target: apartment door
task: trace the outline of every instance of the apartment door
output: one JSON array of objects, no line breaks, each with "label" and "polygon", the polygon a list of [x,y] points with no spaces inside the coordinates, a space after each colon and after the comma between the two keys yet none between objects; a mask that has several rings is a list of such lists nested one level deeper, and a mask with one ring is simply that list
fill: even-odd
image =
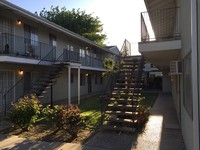
[{"label": "apartment door", "polygon": [[26,91],[30,90],[31,86],[31,72],[25,72],[24,81],[24,90]]},{"label": "apartment door", "polygon": [[[0,17],[0,34],[1,32],[0,41],[0,52],[3,53],[8,53],[13,52],[13,41],[14,43],[13,36],[13,28],[14,30],[13,25],[13,21],[5,17],[1,16]],[[6,45],[10,48],[5,51],[5,47]]]},{"label": "apartment door", "polygon": [[[0,71],[0,113],[4,111],[5,111],[5,100],[3,98],[4,94],[11,88],[14,83],[14,73],[11,71]],[[14,98],[14,90],[12,90],[7,94],[6,99],[7,97],[6,106],[9,107]]]},{"label": "apartment door", "polygon": [[91,93],[92,91],[92,81],[91,74],[88,74],[88,93]]}]

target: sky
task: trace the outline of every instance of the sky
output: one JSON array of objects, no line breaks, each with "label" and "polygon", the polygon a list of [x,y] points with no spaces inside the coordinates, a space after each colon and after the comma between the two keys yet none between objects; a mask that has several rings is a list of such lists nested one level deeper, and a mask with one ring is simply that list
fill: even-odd
[{"label": "sky", "polygon": [[105,44],[110,46],[115,44],[120,50],[122,46],[125,39],[127,39],[131,44],[131,54],[135,55],[139,54],[138,51],[138,42],[140,42],[140,24],[141,26],[140,19],[140,13],[146,11],[145,5],[143,0],[7,0],[10,2],[29,11],[33,13],[37,11],[38,13],[44,8],[47,10],[49,10],[51,6],[59,6],[60,8],[65,7],[69,10],[75,9],[79,9],[82,11],[86,11],[86,13],[91,14],[91,12],[94,17],[98,16],[103,26],[104,32],[107,36],[107,40],[105,42]]}]

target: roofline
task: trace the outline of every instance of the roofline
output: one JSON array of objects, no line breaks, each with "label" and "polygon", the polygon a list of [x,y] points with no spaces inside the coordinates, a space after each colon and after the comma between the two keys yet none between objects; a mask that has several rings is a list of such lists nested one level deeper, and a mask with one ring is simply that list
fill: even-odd
[{"label": "roofline", "polygon": [[24,9],[5,0],[4,1],[0,1],[0,5],[1,4],[11,9],[16,11],[25,16],[40,22],[59,31],[63,32],[68,35],[72,37],[85,42],[90,44],[103,50],[110,53],[114,54],[116,54],[111,51],[109,51],[104,48],[100,46],[94,42],[84,37],[69,30],[54,23],[47,20],[47,19],[40,17],[36,15],[31,12]]}]

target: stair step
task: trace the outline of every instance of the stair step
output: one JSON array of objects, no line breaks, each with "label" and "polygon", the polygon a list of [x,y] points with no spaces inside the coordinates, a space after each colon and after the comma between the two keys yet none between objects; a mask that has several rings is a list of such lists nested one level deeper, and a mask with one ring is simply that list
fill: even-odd
[{"label": "stair step", "polygon": [[124,86],[131,85],[143,85],[143,83],[114,83],[117,85],[126,85]]},{"label": "stair step", "polygon": [[106,114],[113,115],[121,115],[125,116],[129,115],[133,116],[131,115],[138,115],[139,113],[138,112],[134,112],[126,111],[125,112],[121,111],[109,111],[109,110],[105,112]]},{"label": "stair step", "polygon": [[38,98],[44,98],[44,96],[43,95],[39,95]]},{"label": "stair step", "polygon": [[132,91],[130,92],[135,91],[141,91],[143,89],[141,88],[117,88],[117,87],[113,89],[113,92],[125,92]]},{"label": "stair step", "polygon": [[117,78],[119,79],[115,79],[120,82],[126,82],[124,81],[131,83],[129,82],[134,82],[135,80],[136,79],[131,79],[121,78]]},{"label": "stair step", "polygon": [[41,94],[44,94],[49,93],[45,90],[41,92],[43,93]]},{"label": "stair step", "polygon": [[133,124],[137,123],[137,120],[135,119],[131,119],[117,118],[105,118],[104,122],[105,121],[107,121],[113,123],[120,123]]},{"label": "stair step", "polygon": [[113,109],[113,107],[118,108],[139,108],[139,105],[132,105],[128,104],[130,105],[126,104],[128,105],[116,104],[108,104],[108,107],[112,107]]},{"label": "stair step", "polygon": [[112,97],[111,99],[110,97],[110,101],[121,101],[134,102],[139,102],[141,100],[137,99],[128,99],[120,98],[116,98]]},{"label": "stair step", "polygon": [[112,92],[112,96],[118,96],[122,95],[133,96],[140,96],[142,94],[140,93],[118,93]]}]

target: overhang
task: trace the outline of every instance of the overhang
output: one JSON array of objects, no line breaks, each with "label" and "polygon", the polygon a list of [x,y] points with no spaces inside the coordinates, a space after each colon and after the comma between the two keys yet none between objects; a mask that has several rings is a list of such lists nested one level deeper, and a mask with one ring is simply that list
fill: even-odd
[{"label": "overhang", "polygon": [[173,40],[175,41],[171,41],[153,42],[143,42],[139,43],[139,52],[150,62],[157,67],[160,71],[164,71],[168,72],[170,70],[169,65],[170,67],[170,61],[179,60],[180,56],[181,46],[181,40]]}]

